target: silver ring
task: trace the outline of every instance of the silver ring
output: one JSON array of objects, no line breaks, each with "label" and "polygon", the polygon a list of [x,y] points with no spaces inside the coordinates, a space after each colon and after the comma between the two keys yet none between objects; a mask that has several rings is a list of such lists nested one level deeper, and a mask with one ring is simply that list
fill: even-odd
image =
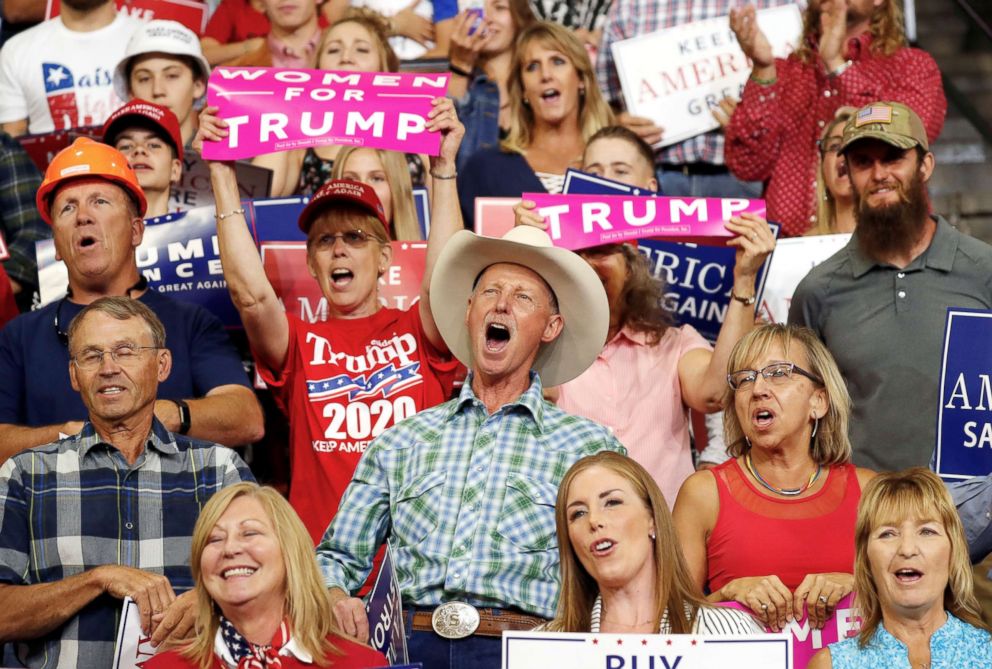
[{"label": "silver ring", "polygon": [[821,594],[818,598],[820,602],[826,604],[828,599],[826,596],[822,595]]},{"label": "silver ring", "polygon": [[768,608],[768,604],[763,603],[759,605],[763,611],[766,611]]},{"label": "silver ring", "polygon": [[756,235],[755,234],[752,234],[748,235],[749,240],[754,241],[755,241],[756,237]]}]

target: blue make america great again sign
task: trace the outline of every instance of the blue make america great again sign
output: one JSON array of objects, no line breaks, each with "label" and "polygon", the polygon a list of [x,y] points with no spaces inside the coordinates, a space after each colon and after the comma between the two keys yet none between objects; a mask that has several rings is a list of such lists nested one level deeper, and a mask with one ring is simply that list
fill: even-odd
[{"label": "blue make america great again sign", "polygon": [[949,308],[945,323],[944,349],[940,377],[940,405],[937,416],[937,441],[934,454],[934,470],[946,480],[960,480],[978,476],[985,476],[992,472],[992,311]]}]

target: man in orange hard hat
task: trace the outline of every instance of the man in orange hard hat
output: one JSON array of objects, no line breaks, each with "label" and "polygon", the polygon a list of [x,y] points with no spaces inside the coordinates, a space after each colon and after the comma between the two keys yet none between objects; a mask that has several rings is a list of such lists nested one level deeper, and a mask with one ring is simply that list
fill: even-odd
[{"label": "man in orange hard hat", "polygon": [[160,387],[154,413],[169,431],[232,446],[259,440],[263,431],[262,413],[237,354],[218,320],[199,306],[176,300],[150,289],[139,271],[134,251],[142,239],[147,201],[127,158],[112,147],[82,137],[52,159],[35,199],[42,219],[52,227],[57,258],[66,262],[69,280],[65,298],[17,318],[0,331],[0,441],[0,462],[22,450],[56,441],[63,434],[77,434],[87,413],[79,395],[71,389],[67,371],[70,361],[66,334],[73,318],[86,305],[104,296],[129,296],[146,304],[163,321],[173,360],[172,373]]}]

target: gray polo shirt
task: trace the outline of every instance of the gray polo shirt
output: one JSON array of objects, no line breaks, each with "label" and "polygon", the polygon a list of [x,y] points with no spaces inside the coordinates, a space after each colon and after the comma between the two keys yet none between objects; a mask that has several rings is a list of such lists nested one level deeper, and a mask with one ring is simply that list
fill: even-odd
[{"label": "gray polo shirt", "polygon": [[940,368],[946,312],[949,307],[992,309],[992,247],[954,229],[942,217],[936,217],[937,229],[929,248],[904,269],[880,264],[860,253],[855,234],[847,246],[813,269],[799,284],[790,307],[789,322],[808,326],[818,334],[834,356],[848,385],[853,404],[850,435],[856,464],[880,471],[928,465],[935,443]]}]

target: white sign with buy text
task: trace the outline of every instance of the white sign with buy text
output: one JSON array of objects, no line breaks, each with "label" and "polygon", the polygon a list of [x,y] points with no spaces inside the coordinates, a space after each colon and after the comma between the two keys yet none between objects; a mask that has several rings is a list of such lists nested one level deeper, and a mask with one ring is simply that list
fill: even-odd
[{"label": "white sign with buy text", "polygon": [[[751,63],[741,50],[729,25],[729,18],[724,16],[690,23],[614,43],[612,47],[627,109],[633,115],[650,119],[665,129],[660,146],[666,146],[717,128],[719,124],[710,111],[724,97],[739,98],[751,70]],[[795,49],[802,32],[801,13],[796,4],[757,11],[757,22],[771,44],[775,57],[785,57]]]},{"label": "white sign with buy text", "polygon": [[573,669],[708,669],[718,667],[732,667],[736,669],[793,669],[793,653],[790,635],[783,633],[748,636],[708,635],[671,635],[591,634],[526,632],[504,632],[502,640],[502,669],[547,669],[552,666]]}]

